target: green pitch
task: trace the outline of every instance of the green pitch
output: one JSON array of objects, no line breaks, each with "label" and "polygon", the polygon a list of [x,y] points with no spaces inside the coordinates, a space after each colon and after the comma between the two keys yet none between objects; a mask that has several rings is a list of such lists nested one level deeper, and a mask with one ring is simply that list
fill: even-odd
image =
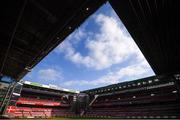
[{"label": "green pitch", "polygon": [[[104,119],[102,119],[98,118],[100,119],[96,118],[45,118],[41,119],[35,118],[24,118],[20,119],[17,120],[21,120],[106,120]],[[110,119],[106,119],[107,120],[117,120],[117,119],[112,119],[108,118]],[[18,119],[14,119],[12,120],[16,120]],[[119,118],[118,120],[121,120]],[[122,118],[122,120],[123,120],[123,119]]]},{"label": "green pitch", "polygon": [[[48,119],[44,118],[45,119],[41,119],[33,118],[35,119],[29,118],[31,119],[27,118],[29,119],[25,118],[27,119],[12,119],[15,120],[105,120],[103,119],[89,118],[53,118],[49,119],[51,118]],[[117,120],[117,119],[105,119],[108,120]],[[119,118],[118,120],[121,120]],[[122,120],[123,120],[123,119],[122,118]]]},{"label": "green pitch", "polygon": [[[99,118],[100,119],[96,118],[53,118],[49,119],[43,118],[45,119],[40,119],[34,118],[36,119],[17,119],[20,120],[133,120],[131,119],[111,119],[109,118],[110,119],[101,118],[103,119]],[[162,119],[132,119],[135,120],[164,120]],[[174,120],[178,120],[176,119],[171,119]],[[15,120],[14,118],[13,120]]]}]

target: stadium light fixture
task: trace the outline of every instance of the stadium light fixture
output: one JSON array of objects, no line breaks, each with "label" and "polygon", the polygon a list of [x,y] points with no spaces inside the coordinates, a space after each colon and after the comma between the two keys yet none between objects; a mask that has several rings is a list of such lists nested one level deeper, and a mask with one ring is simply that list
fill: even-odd
[{"label": "stadium light fixture", "polygon": [[133,96],[134,100],[136,97],[137,96]]},{"label": "stadium light fixture", "polygon": [[31,72],[31,68],[29,67],[25,67],[25,71],[26,70],[29,72]]},{"label": "stadium light fixture", "polygon": [[67,28],[70,30],[73,28],[70,26]]},{"label": "stadium light fixture", "polygon": [[150,83],[152,83],[152,80],[147,81]]},{"label": "stadium light fixture", "polygon": [[154,96],[156,94],[151,94],[151,96]]},{"label": "stadium light fixture", "polygon": [[176,79],[176,80],[180,80],[180,74],[175,74],[177,75],[174,75]]},{"label": "stadium light fixture", "polygon": [[88,8],[87,6],[86,11],[89,11],[89,7]]},{"label": "stadium light fixture", "polygon": [[173,90],[175,91],[172,91],[172,93],[177,93],[177,90]]},{"label": "stadium light fixture", "polygon": [[157,82],[160,80],[158,79],[153,80],[156,82]]}]

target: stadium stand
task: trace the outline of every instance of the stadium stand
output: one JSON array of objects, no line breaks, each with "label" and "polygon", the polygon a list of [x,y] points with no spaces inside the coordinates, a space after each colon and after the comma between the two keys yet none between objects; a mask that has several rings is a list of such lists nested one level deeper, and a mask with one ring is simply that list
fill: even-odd
[{"label": "stadium stand", "polygon": [[[73,96],[77,91],[72,91],[65,89],[56,87],[51,85],[52,86],[43,85],[36,83],[25,81],[21,93],[21,97],[16,101],[16,105],[12,106],[13,105],[9,105],[6,110],[6,115],[7,115],[12,118],[42,118],[61,117],[65,117],[74,115],[74,114],[71,110],[71,108]],[[48,90],[49,92],[49,93],[47,92]]]},{"label": "stadium stand", "polygon": [[169,118],[180,118],[180,74],[168,74],[170,75],[154,76],[150,77],[127,82],[120,83],[98,88],[84,91],[80,93],[66,89],[61,88],[54,86],[43,85],[36,83],[29,82],[27,81],[23,82],[23,87],[20,96],[16,101],[15,104],[9,104],[6,110],[6,115],[11,118],[41,118],[64,117],[80,117],[103,118]]},{"label": "stadium stand", "polygon": [[[175,75],[154,77],[151,77],[134,81],[127,82],[108,86],[100,88],[84,91],[86,93],[90,95],[90,99],[95,101],[89,105],[89,107],[85,113],[86,116],[91,117],[95,117],[126,118],[180,118],[180,104],[179,99],[180,101],[179,92],[179,78],[175,77],[176,76],[180,74]],[[94,100],[95,96],[97,96],[95,100]]]},{"label": "stadium stand", "polygon": [[[1,103],[1,108],[6,109],[5,115],[11,118],[41,118],[64,117],[72,117],[81,115],[81,117],[92,117],[115,118],[180,118],[180,73],[174,74],[169,74],[158,76],[154,76],[132,81],[120,83],[98,88],[84,91],[80,93],[52,85],[44,85],[27,81],[23,81],[16,83],[12,86],[9,83],[11,79],[7,77],[1,78],[1,101],[6,101]],[[7,94],[3,94],[6,90],[11,91]]]}]

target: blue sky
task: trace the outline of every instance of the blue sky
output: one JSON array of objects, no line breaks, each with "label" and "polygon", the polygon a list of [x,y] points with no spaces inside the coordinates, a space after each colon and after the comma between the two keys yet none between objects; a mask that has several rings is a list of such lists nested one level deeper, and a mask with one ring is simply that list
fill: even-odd
[{"label": "blue sky", "polygon": [[91,16],[78,28],[70,35],[58,46],[47,56],[38,64],[33,68],[31,72],[26,75],[23,79],[29,81],[36,82],[44,84],[53,84],[62,87],[70,89],[79,90],[87,90],[87,89],[99,87],[107,85],[126,81],[130,81],[136,79],[154,75],[154,73],[139,49],[116,14],[108,2],[97,11]]}]

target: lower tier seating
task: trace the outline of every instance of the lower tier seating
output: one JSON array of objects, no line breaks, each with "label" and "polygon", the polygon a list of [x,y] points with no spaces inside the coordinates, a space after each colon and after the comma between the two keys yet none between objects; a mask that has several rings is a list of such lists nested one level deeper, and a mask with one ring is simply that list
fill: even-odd
[{"label": "lower tier seating", "polygon": [[88,110],[85,115],[89,117],[104,117],[117,118],[115,117],[122,118],[180,118],[180,104],[165,104],[163,105],[153,105],[135,106],[123,106],[109,107],[93,107]]},{"label": "lower tier seating", "polygon": [[[15,118],[13,117],[18,118],[46,118],[57,117],[61,117],[72,116],[73,114],[74,113],[70,111],[69,108],[38,108],[32,107],[34,108],[26,107],[15,107],[9,106],[7,110],[7,113],[10,117]],[[9,110],[12,109],[14,110]]]}]

